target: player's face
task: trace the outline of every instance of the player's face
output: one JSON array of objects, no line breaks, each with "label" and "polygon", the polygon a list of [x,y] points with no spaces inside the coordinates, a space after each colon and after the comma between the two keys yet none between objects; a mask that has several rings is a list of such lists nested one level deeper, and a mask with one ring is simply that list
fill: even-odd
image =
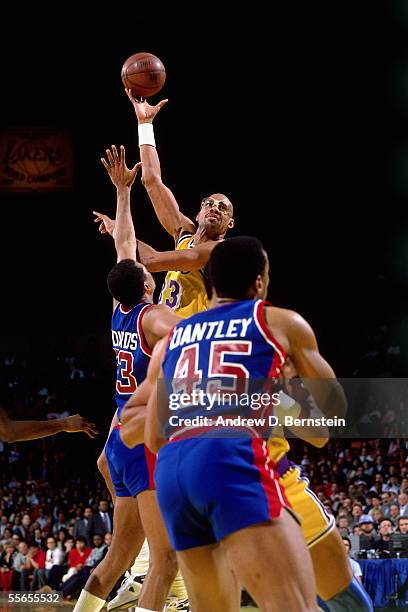
[{"label": "player's face", "polygon": [[201,207],[196,219],[200,228],[204,228],[211,236],[219,236],[225,234],[226,231],[234,226],[233,211],[233,206],[229,199],[223,194],[214,194],[203,199],[201,203]]}]

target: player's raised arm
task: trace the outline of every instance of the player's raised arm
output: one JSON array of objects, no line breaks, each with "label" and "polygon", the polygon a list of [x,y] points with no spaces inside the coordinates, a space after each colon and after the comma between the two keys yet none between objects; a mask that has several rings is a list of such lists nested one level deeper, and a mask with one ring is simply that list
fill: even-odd
[{"label": "player's raised arm", "polygon": [[130,191],[142,162],[137,163],[131,169],[127,168],[125,158],[125,148],[120,146],[120,156],[114,144],[110,150],[106,149],[107,159],[102,158],[101,161],[117,191],[117,203],[116,220],[113,234],[118,261],[125,259],[135,259],[136,247],[136,239],[130,204]]},{"label": "player's raised arm", "polygon": [[179,206],[172,192],[162,181],[160,163],[155,143],[153,129],[153,119],[168,100],[163,100],[153,107],[146,102],[140,102],[133,97],[130,89],[125,89],[127,94],[134,107],[138,121],[139,131],[139,143],[141,160],[143,163],[142,180],[154,208],[159,221],[169,234],[177,240],[182,233],[195,233],[196,229],[195,224],[179,210]]},{"label": "player's raised arm", "polygon": [[32,440],[50,436],[62,432],[83,432],[92,438],[98,434],[94,424],[89,422],[79,415],[75,415],[65,418],[42,421],[17,421],[9,419],[4,410],[0,408],[0,439],[5,442],[12,442]]}]

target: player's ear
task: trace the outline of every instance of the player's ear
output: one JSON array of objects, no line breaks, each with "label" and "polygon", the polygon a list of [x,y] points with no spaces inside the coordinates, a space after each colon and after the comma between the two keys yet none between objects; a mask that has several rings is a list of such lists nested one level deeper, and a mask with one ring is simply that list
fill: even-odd
[{"label": "player's ear", "polygon": [[261,275],[258,275],[255,281],[255,287],[257,295],[259,295],[263,293],[264,287],[264,283],[263,279]]},{"label": "player's ear", "polygon": [[144,285],[144,293],[148,295],[152,295],[154,291],[154,290],[145,280]]},{"label": "player's ear", "polygon": [[228,229],[232,229],[234,227],[235,223],[235,222],[233,218],[232,217],[229,221],[228,225]]}]

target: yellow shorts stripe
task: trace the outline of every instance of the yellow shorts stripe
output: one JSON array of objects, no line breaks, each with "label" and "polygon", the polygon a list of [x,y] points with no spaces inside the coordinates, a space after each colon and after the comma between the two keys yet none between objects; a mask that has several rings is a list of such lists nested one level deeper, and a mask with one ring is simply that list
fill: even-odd
[{"label": "yellow shorts stripe", "polygon": [[308,488],[309,483],[308,479],[302,476],[301,468],[293,466],[284,474],[280,477],[280,482],[284,488],[286,497],[301,520],[301,528],[306,542],[309,548],[313,546],[318,542],[329,534],[335,526],[335,521],[334,516],[328,514],[319,500],[312,490]]}]

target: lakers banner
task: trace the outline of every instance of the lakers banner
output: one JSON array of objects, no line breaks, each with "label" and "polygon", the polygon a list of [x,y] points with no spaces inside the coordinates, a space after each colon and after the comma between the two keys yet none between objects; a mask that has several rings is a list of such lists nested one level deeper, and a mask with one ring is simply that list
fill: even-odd
[{"label": "lakers banner", "polygon": [[0,134],[0,189],[4,191],[55,191],[68,189],[72,187],[73,179],[72,142],[68,133],[51,129],[40,129],[20,128],[5,131]]}]

